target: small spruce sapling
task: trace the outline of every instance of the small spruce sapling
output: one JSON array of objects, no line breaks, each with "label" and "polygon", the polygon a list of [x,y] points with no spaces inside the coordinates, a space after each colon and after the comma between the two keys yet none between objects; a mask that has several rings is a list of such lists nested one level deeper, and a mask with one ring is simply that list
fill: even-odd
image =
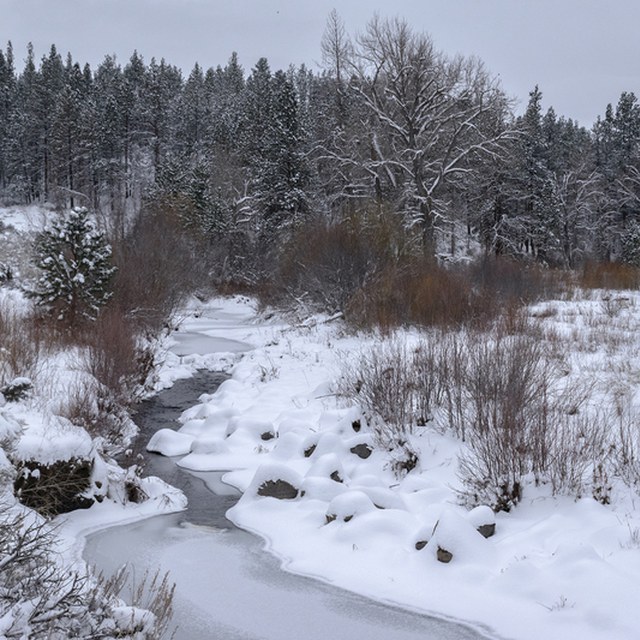
[{"label": "small spruce sapling", "polygon": [[87,209],[77,207],[58,219],[38,237],[35,247],[35,260],[41,274],[34,291],[38,304],[48,307],[56,315],[57,319],[71,326],[83,319],[94,320],[101,309],[113,295],[108,285],[116,269],[111,263],[111,248],[102,232],[96,229],[89,217]]}]

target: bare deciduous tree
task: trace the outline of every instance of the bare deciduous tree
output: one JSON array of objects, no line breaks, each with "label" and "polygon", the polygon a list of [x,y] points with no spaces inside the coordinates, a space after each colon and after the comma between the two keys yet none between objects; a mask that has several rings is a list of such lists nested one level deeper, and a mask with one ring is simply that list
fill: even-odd
[{"label": "bare deciduous tree", "polygon": [[472,172],[472,159],[479,155],[500,153],[500,142],[512,134],[503,125],[509,104],[497,81],[492,78],[478,59],[460,57],[449,58],[437,51],[429,35],[413,32],[407,22],[398,18],[391,20],[374,17],[357,40],[354,55],[359,83],[355,85],[367,108],[372,125],[367,156],[362,161],[373,180],[379,198],[391,191],[411,221],[422,224],[424,242],[430,250],[434,248],[435,232],[439,219],[445,214],[444,187],[457,178]]}]

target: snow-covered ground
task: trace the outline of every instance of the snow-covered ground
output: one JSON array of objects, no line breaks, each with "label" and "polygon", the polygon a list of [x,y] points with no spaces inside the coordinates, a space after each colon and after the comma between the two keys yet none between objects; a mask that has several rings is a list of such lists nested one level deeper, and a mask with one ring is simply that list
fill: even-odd
[{"label": "snow-covered ground", "polygon": [[[158,390],[202,368],[227,371],[232,377],[184,415],[179,433],[162,431],[152,441],[153,449],[180,457],[179,465],[194,471],[224,470],[224,480],[245,493],[228,515],[237,525],[262,536],[287,570],[317,578],[377,599],[491,628],[496,636],[525,640],[536,638],[630,639],[638,637],[635,605],[640,593],[640,522],[637,491],[612,478],[611,504],[603,505],[591,498],[552,497],[547,487],[526,486],[522,502],[509,513],[496,514],[496,536],[486,539],[475,532],[477,514],[459,504],[458,456],[464,444],[445,432],[423,427],[413,441],[420,454],[420,466],[400,480],[390,471],[388,454],[375,449],[365,460],[350,450],[374,442],[359,408],[335,393],[344,362],[382,338],[345,332],[340,320],[317,317],[295,326],[278,315],[258,315],[253,301],[238,297],[191,303],[158,377]],[[571,379],[583,380],[603,404],[616,397],[622,406],[636,403],[640,366],[640,297],[635,293],[611,294],[597,292],[581,299],[545,303],[530,310]],[[46,397],[1,407],[2,429],[17,425],[22,433],[17,446],[24,457],[60,449],[55,457],[80,451],[88,454],[92,444],[84,432],[52,416],[50,400],[78,378],[71,351],[50,357],[38,374],[38,384],[48,387]],[[145,480],[145,490],[152,498],[138,506],[113,497],[86,510],[57,517],[59,531],[78,560],[85,535],[102,527],[184,508],[182,496],[157,480]],[[282,500],[258,495],[259,486],[270,480],[286,480],[303,490],[296,499]],[[437,549],[441,544],[455,554],[448,565],[437,561]],[[416,332],[400,332],[396,339],[416,341]],[[359,419],[363,428],[357,433],[352,426]]]},{"label": "snow-covered ground", "polygon": [[[361,410],[334,394],[342,363],[380,337],[346,334],[339,321],[324,322],[321,317],[294,327],[277,316],[258,319],[250,299],[217,299],[195,310],[183,323],[180,332],[205,335],[200,356],[169,355],[160,378],[161,387],[201,366],[216,366],[231,372],[231,378],[185,413],[179,433],[162,432],[153,438],[152,447],[169,455],[183,455],[178,464],[192,470],[226,470],[224,480],[245,492],[228,516],[241,527],[261,535],[287,570],[311,576],[377,599],[490,627],[497,636],[524,640],[541,638],[630,639],[638,637],[636,604],[640,589],[640,521],[637,493],[619,483],[612,488],[612,504],[604,506],[591,498],[552,497],[547,488],[526,487],[522,502],[509,513],[496,514],[496,536],[486,539],[475,531],[477,514],[459,505],[457,457],[463,444],[447,435],[425,427],[416,439],[422,464],[400,481],[390,472],[388,455],[377,450],[364,460],[350,451],[355,445],[373,442],[365,426],[358,434],[352,427]],[[632,396],[635,392],[638,344],[625,341],[623,334],[635,331],[636,298],[631,294],[620,298],[623,309],[611,314],[610,303],[600,297],[572,302],[553,302],[531,312],[570,343],[565,359],[576,375],[584,375],[605,387],[626,383]],[[302,488],[304,495],[284,500],[257,495],[262,483],[279,478]],[[243,357],[237,353],[206,355],[208,336],[254,345]],[[454,559],[446,565],[435,558],[439,544],[454,552]],[[602,339],[605,326],[620,333],[616,339]],[[336,471],[343,483],[329,477]],[[418,551],[417,541],[429,541]]]}]

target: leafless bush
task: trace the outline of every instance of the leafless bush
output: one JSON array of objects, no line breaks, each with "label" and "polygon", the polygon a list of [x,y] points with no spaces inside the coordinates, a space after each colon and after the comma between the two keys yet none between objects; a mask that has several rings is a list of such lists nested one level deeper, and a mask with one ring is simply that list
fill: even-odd
[{"label": "leafless bush", "polygon": [[85,495],[90,486],[93,464],[91,459],[76,457],[66,460],[59,460],[46,464],[34,459],[16,462],[17,474],[14,484],[14,490],[21,503],[48,517],[91,506],[94,500]]},{"label": "leafless bush", "polygon": [[637,410],[629,402],[620,401],[617,405],[612,422],[618,425],[611,430],[617,436],[611,448],[611,453],[613,460],[613,468],[614,474],[622,479],[624,483],[631,487],[640,487],[640,416]]},{"label": "leafless bush", "polygon": [[465,398],[463,417],[470,429],[467,452],[460,459],[460,474],[467,496],[473,503],[488,502],[497,510],[510,510],[521,498],[523,482],[527,474],[533,474],[536,482],[540,481],[548,463],[549,441],[552,428],[550,399],[552,375],[539,342],[522,335],[509,336],[496,333],[487,340],[476,339],[467,343],[467,366],[464,378]]},{"label": "leafless bush", "polygon": [[637,289],[640,283],[640,270],[636,267],[626,264],[611,262],[604,263],[600,262],[586,262],[579,277],[579,286],[588,289]]},{"label": "leafless bush", "polygon": [[20,376],[34,379],[37,375],[45,343],[42,332],[33,316],[18,313],[5,302],[0,304],[0,386],[9,382],[14,378]]},{"label": "leafless bush", "polygon": [[[124,565],[110,577],[106,578],[100,574],[97,578],[98,592],[109,601],[114,602],[121,598],[128,602],[132,608],[129,620],[126,623],[127,629],[118,629],[114,621],[108,621],[105,625],[112,633],[119,634],[115,637],[128,637],[143,632],[143,638],[150,640],[155,640],[163,638],[170,640],[176,635],[172,630],[173,600],[176,585],[169,581],[169,573],[161,574],[158,570],[155,574],[145,573],[140,581],[135,582],[135,575],[128,565]],[[98,601],[93,601],[91,608],[99,605]],[[140,613],[144,614],[140,620]]]},{"label": "leafless bush", "polygon": [[379,445],[385,448],[392,448],[397,441],[405,439],[412,430],[415,421],[414,400],[414,383],[412,367],[412,356],[404,345],[396,341],[390,340],[367,352],[362,353],[356,363],[349,368],[345,374],[343,388],[347,395],[357,399],[363,408],[373,419],[373,428]]},{"label": "leafless bush", "polygon": [[416,424],[425,422],[425,415],[418,415],[425,410],[424,402],[417,402],[414,362],[415,355],[404,345],[399,342],[390,340],[367,352],[362,353],[356,362],[346,366],[343,374],[340,392],[358,402],[369,419],[377,445],[384,450],[394,453],[393,462],[394,469],[398,474],[409,470],[403,464],[411,466],[417,464],[417,456],[410,443],[410,437]]},{"label": "leafless bush", "polygon": [[329,311],[344,311],[352,297],[389,265],[396,263],[411,247],[411,234],[403,228],[400,219],[388,212],[382,215],[377,211],[370,211],[365,208],[337,222],[329,223],[324,220],[312,220],[297,228],[281,251],[274,277],[276,288],[282,291],[286,301],[304,299],[310,305]]},{"label": "leafless bush", "polygon": [[184,300],[205,278],[197,251],[197,242],[185,233],[175,212],[168,208],[144,209],[138,213],[129,230],[123,235],[111,238],[114,264],[118,268],[114,281],[114,296],[110,304],[111,309],[117,309],[119,314],[134,323],[139,329],[152,335],[158,335]]},{"label": "leafless bush", "polygon": [[131,401],[122,395],[116,396],[112,390],[94,379],[88,379],[77,382],[68,388],[68,392],[63,400],[56,409],[57,414],[68,419],[75,425],[83,427],[94,438],[100,438],[103,450],[111,455],[117,454],[127,445],[131,434],[131,419],[128,412],[128,407]]},{"label": "leafless bush", "polygon": [[85,360],[85,368],[98,382],[109,390],[114,398],[121,404],[127,406],[133,399],[133,391],[143,386],[153,367],[153,358],[149,348],[145,347],[134,323],[116,309],[105,311],[98,319],[86,339]]},{"label": "leafless bush", "polygon": [[606,415],[602,412],[590,412],[586,411],[582,414],[571,415],[557,412],[548,452],[548,461],[544,471],[550,483],[554,494],[565,494],[581,497],[590,489],[593,496],[598,499],[602,499],[606,488],[594,482],[597,478],[596,466],[605,462],[607,451],[607,437],[610,425]]},{"label": "leafless bush", "polygon": [[[54,551],[58,544],[55,530],[45,521],[34,513],[16,505],[2,504],[0,508],[0,615],[3,636],[9,640],[29,637],[34,640],[64,640],[68,638],[86,639],[115,637],[132,640],[155,640],[165,636],[169,628],[172,608],[173,588],[165,577],[156,576],[142,582],[136,593],[139,597],[128,610],[129,615],[121,615],[127,608],[118,596],[129,575],[124,570],[111,580],[95,579],[88,573],[65,564],[62,557]],[[144,606],[145,612],[135,606]]]}]

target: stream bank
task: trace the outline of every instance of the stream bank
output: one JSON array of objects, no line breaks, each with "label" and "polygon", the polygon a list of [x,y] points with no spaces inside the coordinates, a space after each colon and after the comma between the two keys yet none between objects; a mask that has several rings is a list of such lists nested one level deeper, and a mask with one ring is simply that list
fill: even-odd
[{"label": "stream bank", "polygon": [[236,527],[226,519],[225,512],[237,501],[237,492],[220,481],[220,473],[191,473],[177,466],[174,459],[146,452],[144,448],[152,434],[159,428],[177,428],[177,419],[183,410],[195,404],[202,393],[211,393],[226,376],[202,370],[192,378],[177,381],[173,386],[142,404],[135,418],[141,429],[136,445],[146,460],[146,474],[156,475],[185,492],[190,502],[187,510],[101,531],[88,537],[84,553],[85,560],[109,576],[125,563],[130,563],[138,580],[147,572],[169,571],[176,586],[174,622],[177,626],[176,640],[300,640],[347,640],[361,638],[372,640],[475,640],[486,637],[460,624],[411,612],[376,602],[318,581],[284,572],[277,558],[265,552],[263,540]]}]

